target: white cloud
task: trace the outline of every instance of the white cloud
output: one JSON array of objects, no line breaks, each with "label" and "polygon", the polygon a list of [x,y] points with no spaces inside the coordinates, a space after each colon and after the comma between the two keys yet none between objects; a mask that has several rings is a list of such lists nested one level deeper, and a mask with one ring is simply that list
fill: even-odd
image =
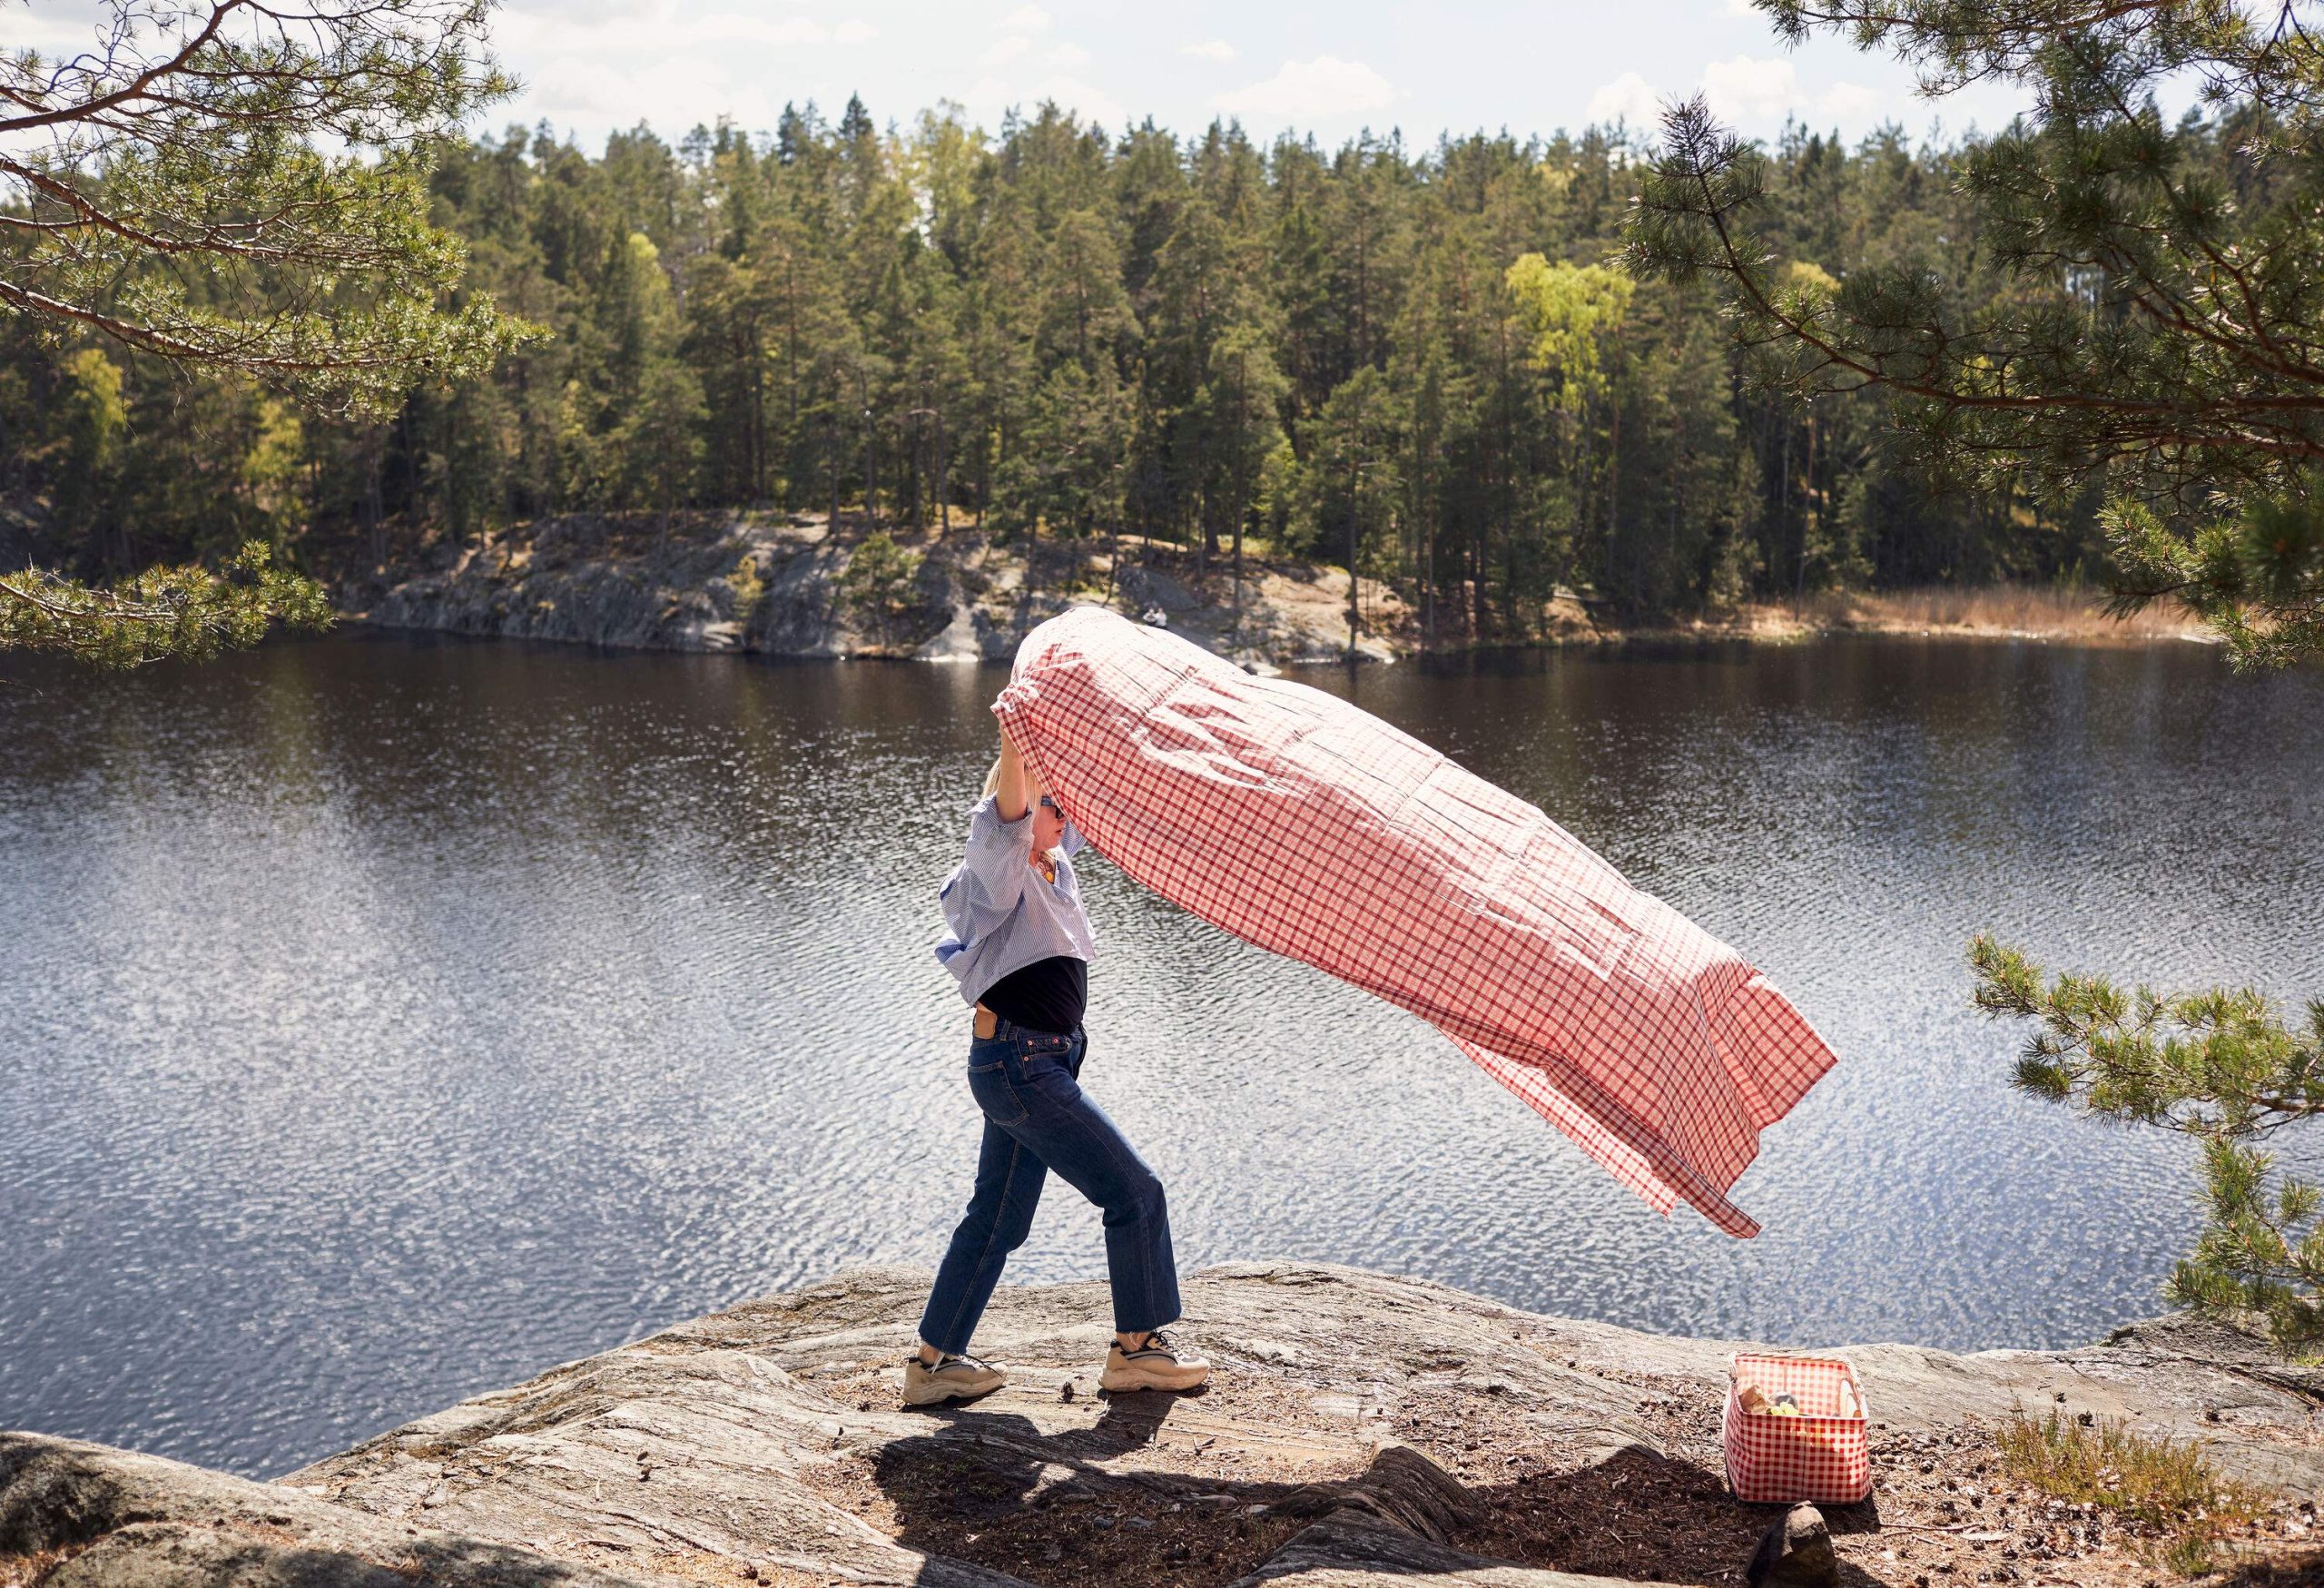
[{"label": "white cloud", "polygon": [[1049,100],[1077,113],[1084,122],[1096,123],[1118,130],[1128,126],[1131,119],[1127,110],[1102,89],[1076,78],[1064,75],[1044,77],[1023,100],[1028,106]]},{"label": "white cloud", "polygon": [[1659,123],[1660,107],[1655,90],[1635,71],[1628,71],[1597,89],[1590,98],[1583,119],[1587,124],[1610,125],[1620,121],[1635,129],[1651,130]]},{"label": "white cloud", "polygon": [[1835,85],[1817,97],[1816,109],[1823,115],[1837,121],[1860,123],[1868,122],[1888,104],[1887,99],[1874,90],[1856,84],[1843,82]]},{"label": "white cloud", "polygon": [[1768,124],[1792,113],[1811,120],[1859,123],[1872,118],[1888,102],[1879,93],[1856,84],[1843,81],[1812,95],[1801,88],[1792,62],[1779,59],[1764,60],[1742,54],[1728,61],[1713,63],[1704,68],[1700,87],[1715,115],[1739,123]]},{"label": "white cloud", "polygon": [[1013,107],[1029,114],[1039,104],[1049,100],[1078,115],[1082,121],[1117,130],[1128,126],[1132,118],[1125,107],[1106,91],[1083,79],[1066,73],[1049,73],[1030,83],[987,73],[975,79],[961,97],[962,105],[974,114],[997,118],[1003,112]]},{"label": "white cloud", "polygon": [[999,24],[1001,32],[1033,34],[1046,31],[1052,22],[1051,15],[1038,5],[1028,4],[1019,6]]},{"label": "white cloud", "polygon": [[1739,54],[1728,61],[1712,63],[1704,68],[1699,85],[1714,113],[1727,120],[1770,121],[1801,103],[1795,67],[1787,59],[1763,60]]},{"label": "white cloud", "polygon": [[720,113],[732,113],[747,123],[753,117],[770,116],[777,105],[763,102],[763,90],[698,61],[676,59],[622,64],[565,58],[544,63],[529,78],[521,120],[546,120],[560,129],[627,127],[643,121],[672,136]]},{"label": "white cloud", "polygon": [[37,52],[52,64],[95,50],[99,35],[94,20],[88,17],[69,18],[33,14],[11,5],[0,7],[0,49]]},{"label": "white cloud", "polygon": [[[999,68],[1032,57],[1038,46],[1036,40],[1025,33],[1015,33],[999,39],[978,57],[978,64],[989,68]],[[1078,44],[1061,41],[1039,50],[1039,64],[1052,69],[1068,71],[1086,66],[1091,60],[1090,52]]]},{"label": "white cloud", "polygon": [[830,43],[862,44],[877,35],[876,27],[856,20],[833,26],[809,16],[770,17],[732,11],[692,13],[667,0],[653,4],[627,9],[608,8],[599,19],[580,22],[569,12],[510,7],[502,11],[495,22],[496,43],[509,48],[534,49],[557,55],[665,54],[691,48],[743,45],[790,48]]},{"label": "white cloud", "polygon": [[1260,122],[1302,123],[1341,117],[1387,107],[1403,95],[1386,78],[1367,64],[1326,54],[1304,63],[1285,61],[1275,76],[1214,97],[1214,108]]},{"label": "white cloud", "polygon": [[1232,62],[1239,54],[1232,44],[1222,39],[1212,39],[1184,44],[1179,53],[1219,63]]}]

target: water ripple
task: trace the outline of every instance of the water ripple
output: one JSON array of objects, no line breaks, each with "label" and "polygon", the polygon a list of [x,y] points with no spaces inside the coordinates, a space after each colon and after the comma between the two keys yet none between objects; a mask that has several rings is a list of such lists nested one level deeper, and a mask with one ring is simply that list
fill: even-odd
[{"label": "water ripple", "polygon": [[[978,1122],[960,1077],[962,1011],[930,953],[933,898],[990,747],[995,669],[810,666],[356,636],[106,680],[22,666],[0,695],[0,1000],[9,1060],[0,1080],[0,1425],[34,1426],[263,1474],[309,1459],[427,1410],[720,1305],[871,1259],[932,1263],[968,1188]],[[2319,679],[2231,680],[2211,652],[1838,641],[1793,649],[1539,659],[1499,668],[1315,676],[1523,794],[1768,970],[1829,1036],[1845,1062],[1766,1143],[1737,1195],[1768,1233],[1737,1244],[1688,1212],[1659,1221],[1419,1021],[1305,969],[1241,945],[1093,863],[1087,888],[1099,938],[1087,1080],[1169,1181],[1182,1262],[1297,1255],[1429,1276],[1530,1307],[1670,1330],[1817,1341],[1889,1337],[1961,1347],[2071,1343],[2156,1307],[2160,1279],[2195,1225],[2188,1152],[2162,1136],[2080,1125],[2006,1089],[2011,1036],[1969,1009],[1963,942],[1987,926],[2063,964],[2306,995],[2324,895]],[[1095,1218],[1055,1189],[1011,1275],[1039,1280],[1103,1273]]]}]

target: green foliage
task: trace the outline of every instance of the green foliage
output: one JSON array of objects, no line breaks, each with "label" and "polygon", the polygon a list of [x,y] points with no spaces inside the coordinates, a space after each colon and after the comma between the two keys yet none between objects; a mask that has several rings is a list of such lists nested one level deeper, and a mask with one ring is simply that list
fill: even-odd
[{"label": "green foliage", "polygon": [[164,658],[208,659],[226,647],[253,645],[274,622],[310,630],[328,626],[333,618],[325,594],[318,584],[277,566],[266,544],[252,540],[220,570],[193,566],[153,567],[107,588],[97,588],[36,568],[0,576],[0,648],[58,652],[95,666],[121,668]]},{"label": "green foliage", "polygon": [[1534,364],[1550,380],[1556,404],[1567,413],[1581,414],[1593,399],[1602,401],[1610,390],[1601,344],[1618,331],[1636,287],[1622,271],[1599,265],[1578,267],[1562,260],[1552,266],[1539,253],[1526,253],[1510,266],[1504,277],[1511,294],[1518,301],[1528,335],[1528,351]]},{"label": "green foliage", "polygon": [[[250,423],[251,445],[205,471],[180,471],[154,494],[191,498],[201,522],[182,549],[255,530],[272,552],[243,550],[215,574],[190,566],[153,567],[108,589],[34,569],[0,583],[0,646],[52,648],[111,666],[253,642],[271,616],[311,626],[324,612],[320,588],[275,565],[310,512],[310,449],[298,413],[276,397],[235,390],[254,381],[317,408],[371,419],[395,414],[416,381],[474,380],[538,330],[460,288],[466,247],[431,221],[428,180],[437,148],[476,110],[509,88],[483,47],[487,0],[330,0],[261,9],[240,0],[103,0],[88,49],[60,60],[21,50],[0,54],[0,328],[17,358],[54,358],[57,400],[41,438],[58,519],[87,562],[117,570],[137,565],[126,478],[138,472],[126,371],[101,349],[67,340],[95,335],[157,369],[208,376]],[[215,401],[180,404],[187,429],[200,436]],[[28,383],[39,418],[43,371]]]},{"label": "green foliage", "polygon": [[92,536],[100,532],[122,461],[121,453],[127,419],[121,370],[97,347],[75,349],[62,363],[54,420],[61,451],[55,504],[60,518],[75,532]]},{"label": "green foliage", "polygon": [[484,48],[487,0],[323,0],[260,10],[240,0],[105,0],[88,50],[64,60],[21,50],[0,56],[0,316],[27,319],[52,335],[93,330],[127,347],[198,370],[256,377],[312,402],[374,415],[393,411],[415,380],[476,376],[529,332],[482,295],[443,308],[460,283],[464,247],[429,222],[428,176],[436,143],[509,87]]},{"label": "green foliage", "polygon": [[[2102,490],[2117,615],[2174,598],[2213,624],[2243,666],[2280,666],[2324,651],[2324,526],[2314,502],[2324,451],[2324,383],[2309,354],[2324,333],[2324,166],[2312,158],[2324,111],[2324,57],[2295,0],[2270,8],[2145,0],[1757,0],[1793,41],[1828,27],[1915,63],[1932,93],[1996,78],[2032,91],[2035,111],[1948,161],[1972,249],[1949,252],[1928,239],[1835,272],[1793,242],[1765,153],[1717,126],[1700,98],[1672,110],[1630,227],[1624,258],[1642,278],[1718,286],[1759,385],[1807,402],[1885,392],[1908,453],[1932,473],[1976,478],[2009,508],[2024,484],[2053,499]],[[2295,1031],[2256,991],[2127,994],[2102,977],[2043,978],[2020,953],[1981,935],[1972,948],[1979,1008],[2035,1024],[2015,1073],[2022,1090],[2100,1117],[2178,1130],[2201,1142],[2209,1222],[2169,1286],[2174,1298],[2197,1307],[2258,1311],[2288,1350],[2324,1341],[2324,1187],[2279,1171],[2259,1142],[2324,1109],[2324,1003]],[[2202,82],[2205,110],[2165,125],[2153,90],[2177,73]],[[1875,482],[1862,480],[1841,504],[1842,555],[1866,528]]]},{"label": "green foliage", "polygon": [[733,570],[724,577],[733,594],[734,620],[746,628],[763,600],[766,586],[759,573],[755,555],[746,552],[741,557]]},{"label": "green foliage", "polygon": [[2127,614],[2162,598],[2174,598],[2198,614],[2223,636],[2238,666],[2272,670],[2324,655],[2324,503],[2316,498],[2317,476],[2309,472],[2293,482],[2294,493],[2252,500],[2240,515],[2204,522],[2191,533],[2174,528],[2146,503],[2117,502],[2104,517],[2119,574],[2112,609]]},{"label": "green foliage", "polygon": [[909,607],[911,591],[921,563],[921,555],[899,547],[889,534],[881,530],[868,537],[856,547],[841,578],[841,594],[855,612],[871,619],[885,644],[893,620]]},{"label": "green foliage", "polygon": [[2163,996],[2142,987],[2128,994],[2102,977],[2061,975],[2049,981],[2020,953],[1980,934],[1971,950],[1978,1007],[1992,1015],[2035,1022],[2014,1078],[2019,1090],[2095,1117],[2172,1129],[2201,1143],[2208,1219],[2194,1251],[2175,1268],[2169,1293],[2184,1306],[2261,1314],[2281,1348],[2305,1351],[2324,1341],[2324,1187],[2279,1169],[2259,1144],[2285,1126],[2324,1114],[2324,1000],[2309,1004],[2305,1030],[2291,1028],[2265,997],[2250,989]]},{"label": "green foliage", "polygon": [[[2279,665],[2324,649],[2324,568],[2315,547],[2312,470],[2324,458],[2324,381],[2310,352],[2324,337],[2324,166],[2312,158],[2324,107],[2324,57],[2295,0],[2273,6],[2043,0],[1758,0],[1793,40],[1828,27],[1915,63],[1932,93],[1996,78],[2028,91],[2034,112],[1951,157],[1948,181],[1965,206],[1964,249],[1930,241],[1803,284],[1763,152],[1718,127],[1699,98],[1669,113],[1662,148],[1642,187],[1624,256],[1643,277],[1718,285],[1758,380],[1788,395],[1885,392],[1908,453],[1925,469],[2014,492],[2024,480],[2055,501],[2097,487],[2108,492],[2120,613],[2173,597],[2217,625],[2244,665]],[[2153,95],[2174,74],[2201,82],[2205,110],[2166,124]]]},{"label": "green foliage", "polygon": [[[589,153],[530,129],[446,144],[428,180],[434,222],[467,251],[462,292],[554,330],[447,383],[421,383],[387,421],[301,412],[299,491],[266,508],[242,464],[267,429],[266,391],[241,379],[188,381],[162,359],[113,350],[125,419],[102,503],[53,555],[90,578],[281,533],[288,554],[385,563],[428,529],[464,541],[512,521],[576,508],[670,516],[681,507],[757,505],[838,515],[847,533],[960,525],[1070,544],[1039,577],[1072,578],[1099,538],[1174,547],[1212,570],[1254,538],[1274,554],[1345,561],[1392,583],[1441,644],[1524,638],[1559,585],[1582,586],[1637,617],[1835,583],[2041,579],[2083,569],[2100,548],[2091,505],[2006,508],[1946,492],[1884,449],[1881,399],[1827,396],[1807,411],[1744,388],[1711,291],[1630,279],[1606,263],[1640,170],[1636,151],[1598,129],[1529,140],[1471,135],[1423,150],[1369,137],[1332,151],[1295,137],[1256,146],[1226,124],[1183,139],[1146,126],[1110,135],[1048,106],[988,133],[933,113],[891,132],[858,104],[832,120],[793,107],[766,135],[719,123],[671,144],[637,129]],[[1968,231],[1939,155],[1884,134],[1850,150],[1797,128],[1766,153],[1768,206],[1789,258],[1837,278]],[[64,444],[41,399],[59,355],[20,326],[0,321],[0,430],[38,439],[24,454],[31,489],[65,490]]]},{"label": "green foliage", "polygon": [[2142,1435],[2116,1418],[2086,1424],[2053,1410],[2040,1423],[2017,1413],[1995,1435],[2003,1471],[2012,1478],[2070,1504],[2102,1507],[2157,1538],[2156,1556],[2184,1575],[2198,1575],[2212,1567],[2234,1530],[2267,1514],[2267,1495],[2220,1475],[2201,1445]]}]

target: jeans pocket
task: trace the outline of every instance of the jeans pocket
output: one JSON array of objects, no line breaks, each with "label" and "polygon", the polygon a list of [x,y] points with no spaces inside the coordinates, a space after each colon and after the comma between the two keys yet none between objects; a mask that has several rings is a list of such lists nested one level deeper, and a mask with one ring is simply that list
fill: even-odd
[{"label": "jeans pocket", "polygon": [[1009,1060],[1001,1058],[987,1062],[971,1062],[969,1070],[970,1090],[981,1112],[993,1123],[1005,1129],[1024,1123],[1029,1111],[1010,1079]]}]

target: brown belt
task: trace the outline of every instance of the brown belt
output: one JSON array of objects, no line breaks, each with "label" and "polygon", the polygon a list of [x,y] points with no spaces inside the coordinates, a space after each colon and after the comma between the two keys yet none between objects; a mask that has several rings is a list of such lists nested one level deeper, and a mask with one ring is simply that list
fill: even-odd
[{"label": "brown belt", "polygon": [[973,1031],[976,1037],[981,1039],[991,1038],[997,1033],[998,1017],[994,1012],[980,1002],[975,1006]]}]

